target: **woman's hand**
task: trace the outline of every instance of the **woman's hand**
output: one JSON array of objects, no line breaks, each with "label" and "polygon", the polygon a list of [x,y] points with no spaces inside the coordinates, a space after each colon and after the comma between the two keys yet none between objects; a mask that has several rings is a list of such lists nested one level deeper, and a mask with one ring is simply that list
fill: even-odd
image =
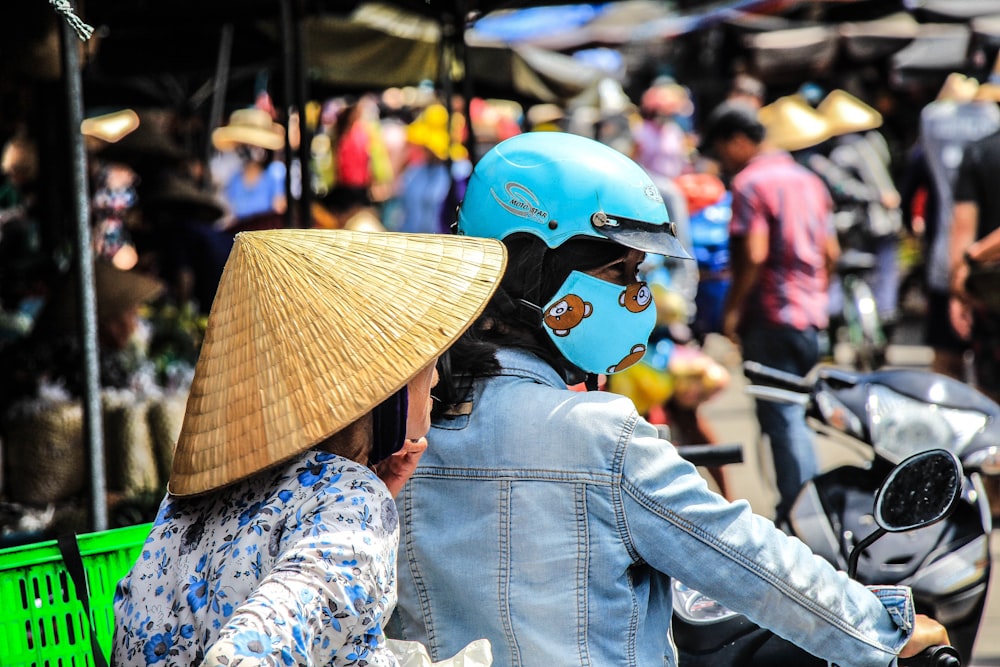
[{"label": "woman's hand", "polygon": [[915,618],[915,627],[910,639],[900,652],[898,657],[903,658],[913,657],[929,647],[950,644],[946,628],[933,619],[923,614],[917,614]]},{"label": "woman's hand", "polygon": [[422,437],[416,440],[406,439],[402,448],[384,460],[375,465],[375,471],[385,484],[393,497],[397,495],[414,472],[420,459],[428,445],[426,438]]}]

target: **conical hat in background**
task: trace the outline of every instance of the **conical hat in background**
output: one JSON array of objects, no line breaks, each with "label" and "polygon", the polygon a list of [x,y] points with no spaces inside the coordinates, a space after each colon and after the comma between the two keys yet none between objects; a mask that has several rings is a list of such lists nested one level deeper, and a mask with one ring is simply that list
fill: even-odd
[{"label": "conical hat in background", "polygon": [[789,95],[778,99],[760,109],[758,113],[759,120],[766,127],[766,140],[773,145],[784,150],[795,151],[818,145],[831,137],[830,126],[827,120],[809,106],[801,96]]},{"label": "conical hat in background", "polygon": [[973,101],[980,101],[1000,103],[1000,53],[996,58],[991,72],[986,81],[977,88],[973,97]]},{"label": "conical hat in background", "polygon": [[173,495],[194,495],[225,486],[292,457],[357,420],[394,393],[452,343],[480,313],[495,290],[506,263],[506,251],[499,241],[469,237],[311,229],[281,229],[238,234],[217,289],[175,453],[168,488]]},{"label": "conical hat in background", "polygon": [[834,89],[817,105],[817,112],[825,118],[830,125],[831,134],[835,136],[872,130],[881,126],[883,121],[881,114],[874,108],[844,90]]},{"label": "conical hat in background", "polygon": [[972,99],[978,102],[989,102],[1000,103],[1000,84],[987,82],[980,85],[977,89]]},{"label": "conical hat in background", "polygon": [[192,221],[213,222],[221,218],[226,212],[226,205],[218,196],[201,189],[191,180],[171,175],[157,182],[150,190],[141,192],[139,199],[140,206],[149,213],[160,214],[179,220]]},{"label": "conical hat in background", "polygon": [[138,114],[131,109],[124,109],[119,111],[103,114],[84,119],[81,124],[81,133],[86,136],[94,138],[109,143],[115,143],[139,127],[140,121]]},{"label": "conical hat in background", "polygon": [[170,115],[166,111],[155,109],[144,109],[137,112],[140,121],[134,129],[114,142],[99,141],[95,152],[104,160],[121,162],[138,169],[161,166],[179,163],[191,157],[191,153],[175,141],[170,129],[171,121]]},{"label": "conical hat in background", "polygon": [[1000,53],[998,53],[995,59],[991,72],[981,84],[976,91],[973,100],[977,101],[1000,102]]},{"label": "conical hat in background", "polygon": [[[95,259],[93,263],[94,284],[96,307],[96,318],[99,323],[118,316],[134,308],[153,301],[165,290],[165,284],[153,276],[137,271],[124,271],[101,259]],[[33,329],[33,335],[41,336],[74,332],[78,327],[78,282],[75,271],[60,281],[40,313]]]},{"label": "conical hat in background", "polygon": [[945,81],[936,98],[937,101],[951,101],[961,103],[972,101],[976,94],[979,87],[979,83],[976,79],[957,72],[952,72],[946,77]]},{"label": "conical hat in background", "polygon": [[285,136],[283,127],[279,124],[274,122],[268,112],[257,108],[236,109],[229,118],[229,124],[215,129],[212,134],[213,145],[220,151],[232,150],[238,145],[243,144],[275,151],[279,150],[285,146]]}]

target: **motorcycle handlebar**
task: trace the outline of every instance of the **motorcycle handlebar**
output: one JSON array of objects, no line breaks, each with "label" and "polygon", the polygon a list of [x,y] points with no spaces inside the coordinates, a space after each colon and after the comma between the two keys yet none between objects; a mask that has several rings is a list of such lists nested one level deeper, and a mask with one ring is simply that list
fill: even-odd
[{"label": "motorcycle handlebar", "polygon": [[959,654],[955,648],[949,645],[940,645],[930,647],[913,657],[899,660],[899,665],[906,667],[961,667],[962,663]]},{"label": "motorcycle handlebar", "polygon": [[743,454],[742,445],[738,443],[725,444],[687,445],[675,446],[681,457],[696,466],[712,467],[743,462]]},{"label": "motorcycle handlebar", "polygon": [[[696,466],[713,467],[743,462],[743,453],[742,444],[736,443],[723,444],[674,445],[680,456]],[[659,438],[668,442],[672,441],[670,430],[668,426],[663,424],[655,424]]]},{"label": "motorcycle handlebar", "polygon": [[764,365],[758,362],[750,361],[744,361],[743,366],[745,374],[752,382],[766,384],[795,391],[801,393],[809,393],[813,385],[800,376]]}]

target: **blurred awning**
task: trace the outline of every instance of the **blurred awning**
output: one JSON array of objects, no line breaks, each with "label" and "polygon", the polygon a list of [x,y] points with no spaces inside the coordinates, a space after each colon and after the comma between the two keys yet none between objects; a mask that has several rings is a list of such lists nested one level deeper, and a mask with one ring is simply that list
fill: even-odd
[{"label": "blurred awning", "polygon": [[1000,13],[1000,0],[909,0],[906,5],[924,23],[940,22],[964,22],[976,17]]},{"label": "blurred awning", "polygon": [[556,51],[568,51],[594,45],[617,46],[633,41],[637,28],[650,22],[669,16],[673,13],[666,3],[654,0],[623,0],[618,2],[598,4],[542,7],[494,12],[479,19],[466,33],[466,40],[482,43],[510,43],[525,44]]},{"label": "blurred awning", "polygon": [[976,47],[980,48],[985,52],[995,53],[1000,51],[1000,14],[978,17],[970,21],[971,38]]},{"label": "blurred awning", "polygon": [[304,59],[307,78],[331,85],[349,88],[380,88],[415,84],[425,80],[436,80],[438,76],[442,32],[438,22],[389,5],[371,4],[359,8],[349,16],[326,15],[305,17],[302,26]]},{"label": "blurred awning", "polygon": [[939,72],[961,71],[967,68],[967,58],[971,32],[969,26],[965,24],[935,23],[933,24],[920,24],[917,35],[911,43],[893,55],[891,61],[892,69],[901,75],[916,74],[923,72]]},{"label": "blurred awning", "polygon": [[909,13],[899,12],[883,18],[869,21],[841,23],[839,27],[840,40],[845,56],[856,62],[871,62],[890,56],[910,44],[918,36],[919,26],[916,20]]},{"label": "blurred awning", "polygon": [[[366,3],[349,16],[307,16],[303,23],[303,49],[308,80],[333,90],[380,89],[392,86],[415,85],[426,79],[437,83],[445,73],[457,82],[470,75],[469,84],[476,95],[503,96],[513,99],[546,102],[562,102],[578,94],[608,73],[571,56],[527,43],[508,44],[499,39],[485,39],[470,31],[463,44],[467,51],[467,63],[455,60],[449,73],[440,72],[442,48],[456,49],[458,41],[442,45],[443,33],[438,22],[407,10],[385,4]],[[468,74],[461,68],[468,64]]]},{"label": "blurred awning", "polygon": [[781,79],[787,74],[798,78],[804,74],[811,76],[823,75],[831,69],[838,55],[838,30],[832,26],[813,26],[763,32],[746,36],[746,43],[751,52],[754,69],[762,77],[769,80]]}]

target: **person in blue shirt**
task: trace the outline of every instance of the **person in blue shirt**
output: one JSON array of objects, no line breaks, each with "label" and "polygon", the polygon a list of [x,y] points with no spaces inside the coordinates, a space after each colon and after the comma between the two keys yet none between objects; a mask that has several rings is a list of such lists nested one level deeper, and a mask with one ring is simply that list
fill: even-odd
[{"label": "person in blue shirt", "polygon": [[282,226],[277,218],[283,215],[287,209],[286,189],[285,184],[287,168],[284,162],[275,158],[275,154],[286,146],[284,130],[280,124],[273,122],[268,112],[258,108],[248,108],[234,111],[228,124],[216,129],[212,136],[213,145],[220,151],[234,151],[239,158],[239,167],[222,184],[221,193],[228,206],[233,228],[240,230],[275,228]]}]

